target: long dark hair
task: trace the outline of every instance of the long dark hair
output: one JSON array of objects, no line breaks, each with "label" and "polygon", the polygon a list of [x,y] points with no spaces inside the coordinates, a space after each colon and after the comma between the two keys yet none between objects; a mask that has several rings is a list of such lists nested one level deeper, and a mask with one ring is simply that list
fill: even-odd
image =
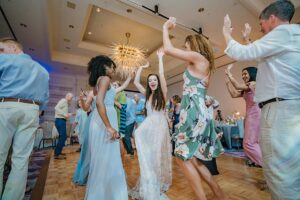
[{"label": "long dark hair", "polygon": [[107,56],[101,55],[94,57],[89,61],[88,66],[89,80],[89,84],[91,87],[95,87],[97,83],[98,78],[101,76],[106,76],[106,67],[113,67],[114,69],[116,68],[116,64]]},{"label": "long dark hair", "polygon": [[[149,77],[152,76],[156,76],[156,77],[158,81],[157,89],[153,91],[152,102],[152,108],[155,110],[159,111],[165,108],[165,104],[166,104],[163,93],[161,87],[160,79],[159,78],[157,74],[149,74],[147,78],[146,96],[146,98],[145,105],[148,100],[149,100],[150,96],[152,93],[151,89],[149,85]],[[145,107],[146,109],[146,106]]]},{"label": "long dark hair", "polygon": [[249,82],[254,81],[256,81],[257,69],[258,68],[254,67],[250,66],[251,67],[247,67],[242,70],[242,71],[246,70],[248,72],[250,79],[249,77]]}]

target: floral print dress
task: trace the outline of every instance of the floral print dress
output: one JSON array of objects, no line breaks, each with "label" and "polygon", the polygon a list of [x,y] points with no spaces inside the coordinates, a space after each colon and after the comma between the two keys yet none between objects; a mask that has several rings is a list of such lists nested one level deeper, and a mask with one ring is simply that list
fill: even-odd
[{"label": "floral print dress", "polygon": [[205,104],[205,98],[207,89],[205,85],[204,79],[201,80],[193,76],[186,70],[183,76],[184,81],[180,115],[179,123],[176,126],[175,133],[173,134],[173,138],[175,142],[175,155],[179,158],[183,160],[189,160],[194,156],[202,160],[210,160],[224,152],[224,150],[219,139],[218,140],[213,121],[210,117],[208,110]]}]

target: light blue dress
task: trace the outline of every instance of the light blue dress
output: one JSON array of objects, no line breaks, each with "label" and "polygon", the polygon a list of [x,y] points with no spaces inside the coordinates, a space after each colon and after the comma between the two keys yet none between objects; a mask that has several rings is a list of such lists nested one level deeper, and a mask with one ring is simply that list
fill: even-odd
[{"label": "light blue dress", "polygon": [[[113,141],[110,140],[110,135],[107,131],[105,126],[96,108],[92,113],[89,134],[89,148],[91,153],[90,162],[89,174],[86,191],[85,200],[128,200],[127,184],[126,183],[125,175],[121,159],[120,149],[120,145],[119,140]],[[117,115],[116,111],[114,107],[114,101],[116,93],[114,87],[110,86],[110,89],[106,93],[104,100],[104,103],[106,107],[106,112],[110,123],[114,129],[118,130],[118,124]]]},{"label": "light blue dress", "polygon": [[[76,170],[73,178],[73,182],[78,185],[86,185],[88,177],[89,169],[90,155],[88,141],[89,143],[89,130],[92,113],[90,113],[90,114],[86,120],[85,122],[84,129],[83,134],[82,132],[83,137],[80,155],[80,157],[78,161]],[[96,101],[94,96],[92,104],[92,112],[94,112],[96,107]]]}]

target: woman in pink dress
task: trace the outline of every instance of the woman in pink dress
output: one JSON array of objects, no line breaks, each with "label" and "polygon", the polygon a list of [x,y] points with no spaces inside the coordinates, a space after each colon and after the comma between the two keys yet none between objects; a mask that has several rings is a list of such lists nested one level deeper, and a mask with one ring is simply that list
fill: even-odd
[{"label": "woman in pink dress", "polygon": [[232,75],[230,71],[233,65],[229,65],[225,72],[228,78],[226,83],[228,90],[233,98],[242,97],[245,99],[246,105],[246,114],[245,119],[243,147],[246,155],[249,159],[246,163],[250,166],[262,166],[262,156],[259,139],[260,139],[260,115],[261,111],[257,103],[253,100],[255,92],[255,85],[257,69],[256,67],[247,67],[242,70],[242,78],[245,82],[242,84],[238,83]]}]

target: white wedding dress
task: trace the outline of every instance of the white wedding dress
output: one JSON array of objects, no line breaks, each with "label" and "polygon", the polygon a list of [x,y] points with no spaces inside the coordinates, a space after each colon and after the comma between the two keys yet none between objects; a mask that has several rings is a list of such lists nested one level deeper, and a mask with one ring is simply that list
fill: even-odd
[{"label": "white wedding dress", "polygon": [[135,139],[140,169],[140,177],[136,184],[134,188],[129,191],[129,195],[134,199],[153,200],[167,200],[169,199],[165,193],[169,188],[172,182],[171,147],[171,142],[167,120],[164,110],[158,111],[152,109],[151,105],[148,101],[146,104],[147,116],[143,123],[139,126],[135,132]]}]

